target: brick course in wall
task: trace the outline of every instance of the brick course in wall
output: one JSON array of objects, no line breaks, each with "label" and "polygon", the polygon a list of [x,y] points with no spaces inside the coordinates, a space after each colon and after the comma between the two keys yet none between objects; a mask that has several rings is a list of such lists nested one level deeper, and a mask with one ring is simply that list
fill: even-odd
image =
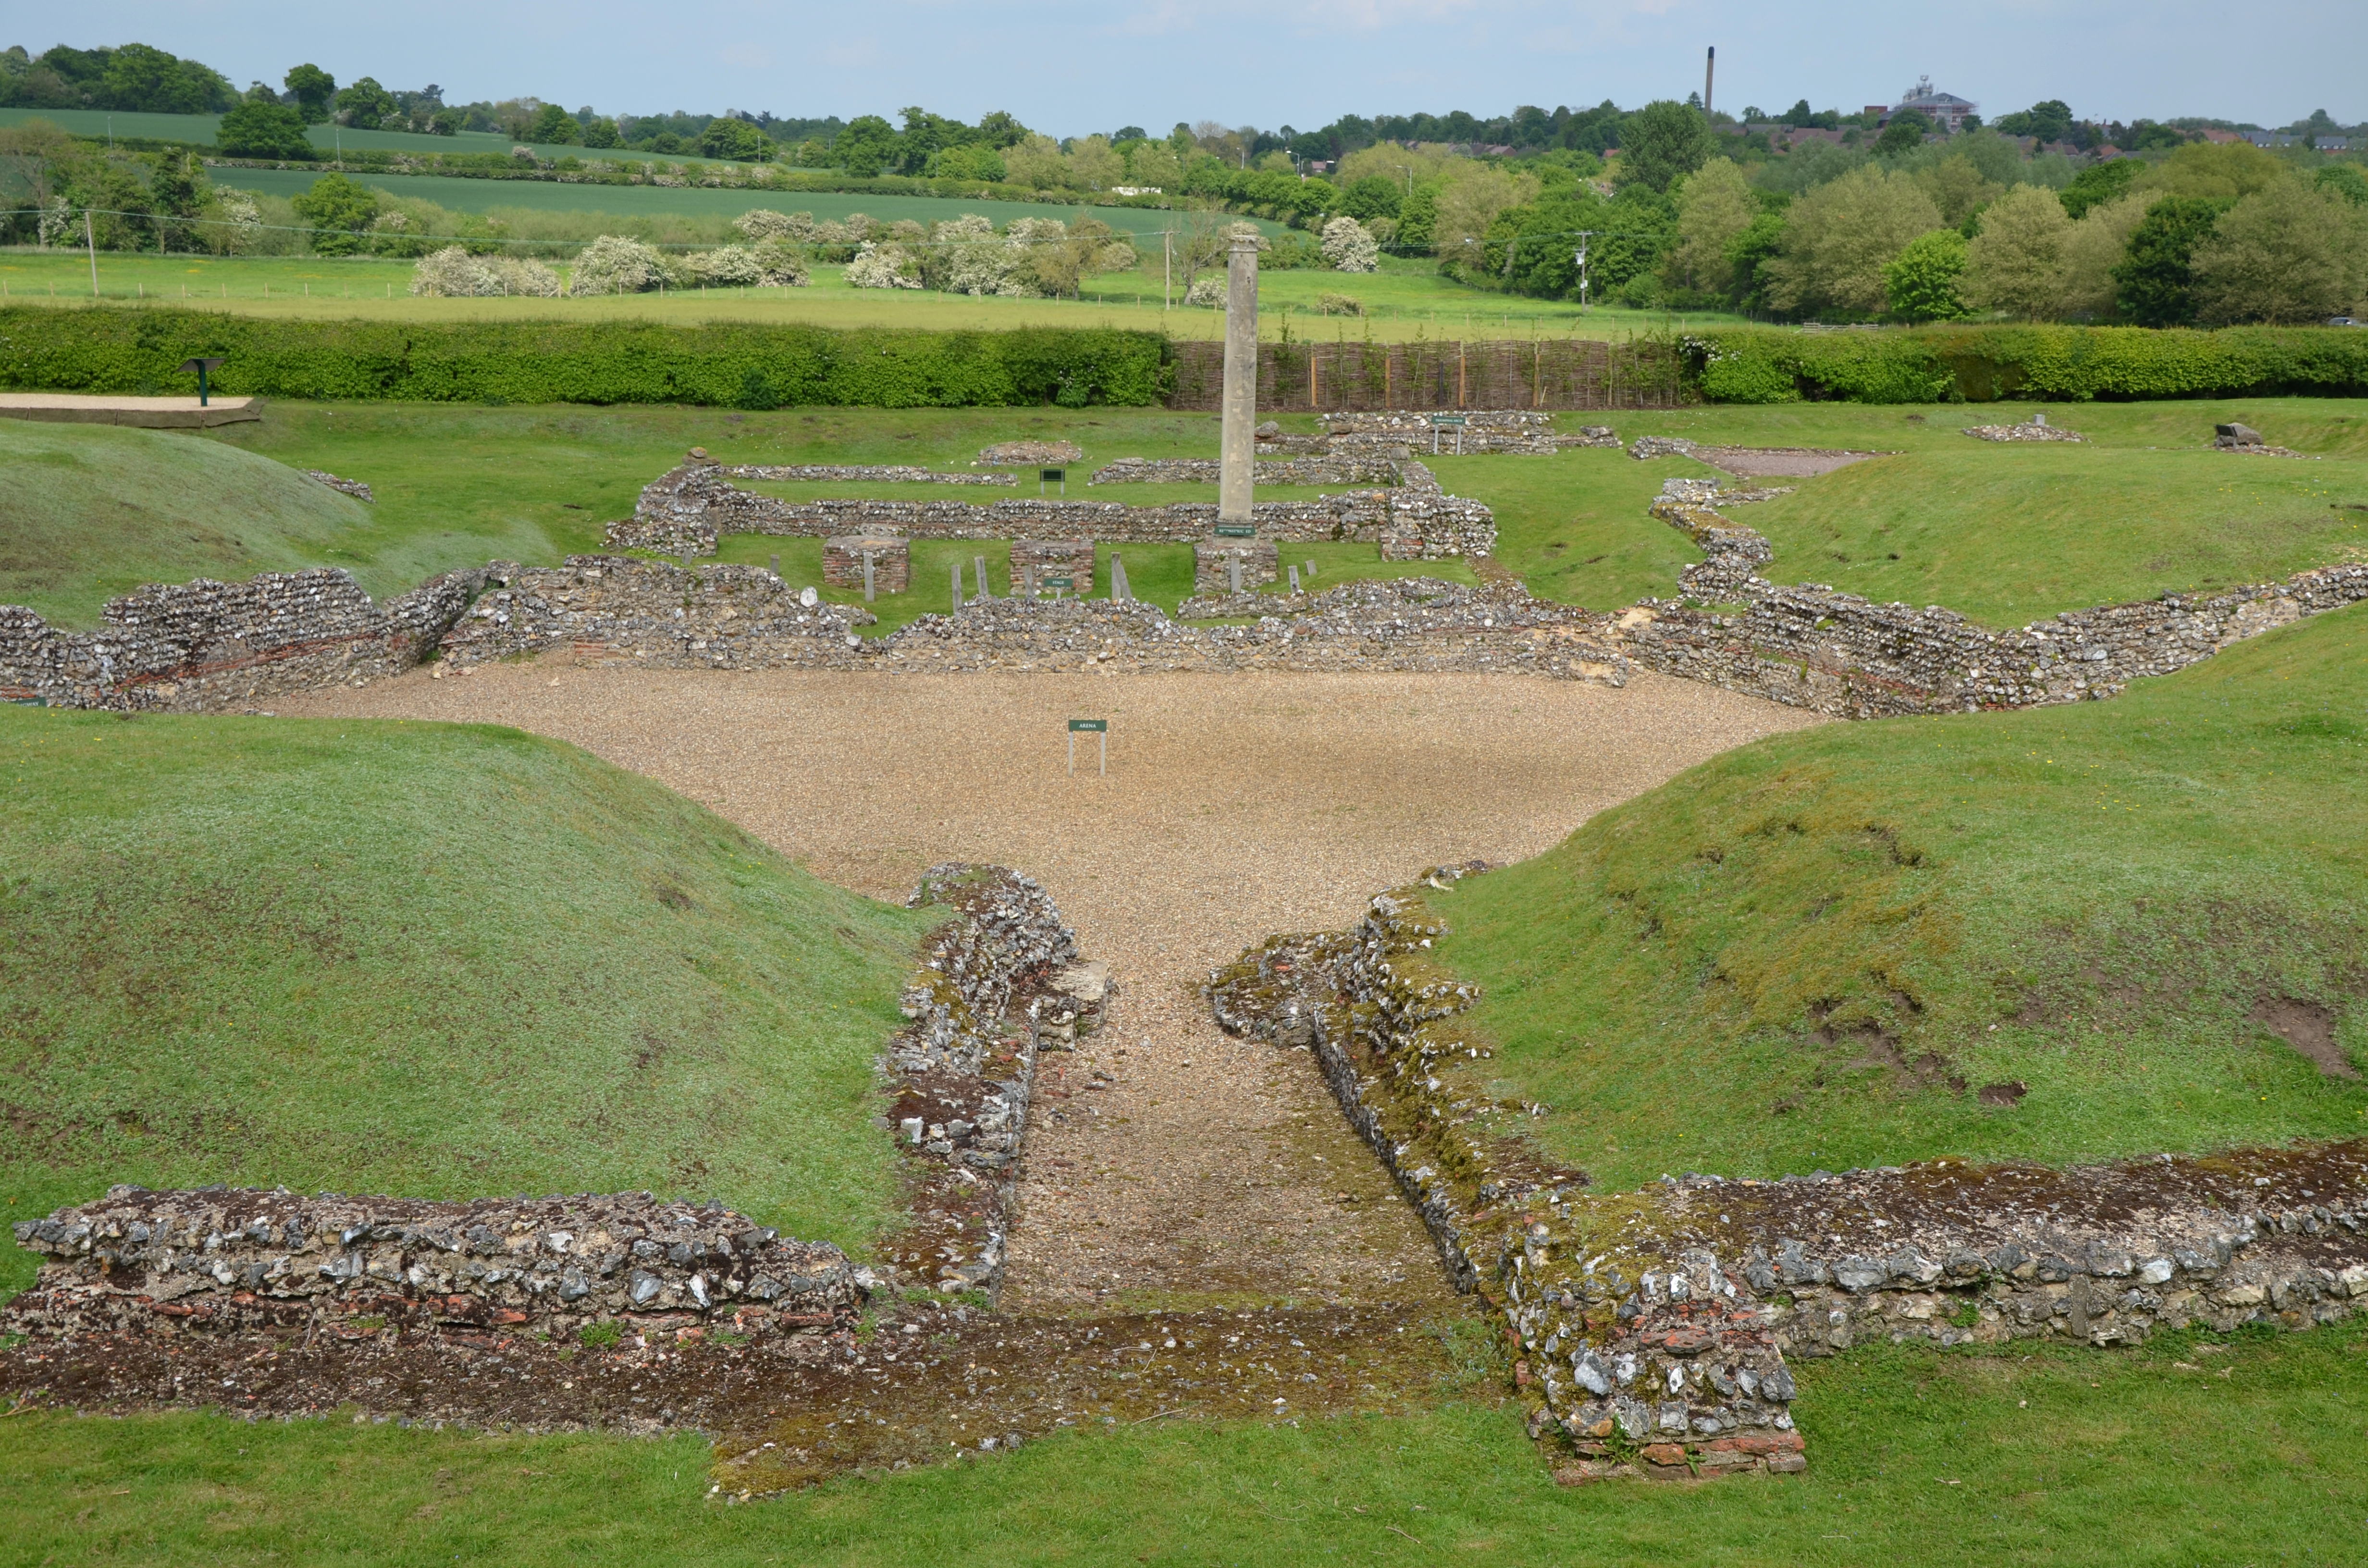
[{"label": "brick course in wall", "polygon": [[871,556],[874,593],[901,593],[907,590],[910,570],[908,541],[894,535],[875,534],[834,537],[825,540],[822,572],[825,585],[860,591],[864,586],[864,556]]},{"label": "brick course in wall", "polygon": [[399,673],[420,660],[464,609],[485,574],[481,569],[444,574],[381,604],[373,603],[344,569],[316,568],[290,574],[266,573],[240,584],[200,579],[176,585],[150,585],[106,604],[101,630],[89,632],[61,631],[25,607],[0,606],[0,699],[153,711],[197,711],[239,705],[280,693]]},{"label": "brick course in wall", "polygon": [[1008,591],[1016,595],[1027,591],[1031,581],[1039,593],[1084,597],[1095,592],[1095,544],[1091,539],[1067,540],[1013,540],[1009,551]]}]

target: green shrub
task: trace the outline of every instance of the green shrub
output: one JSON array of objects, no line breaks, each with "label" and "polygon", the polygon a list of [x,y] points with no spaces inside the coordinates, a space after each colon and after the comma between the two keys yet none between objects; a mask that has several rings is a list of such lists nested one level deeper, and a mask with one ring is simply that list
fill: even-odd
[{"label": "green shrub", "polygon": [[585,1324],[578,1330],[578,1337],[584,1346],[597,1348],[614,1346],[621,1338],[622,1325],[615,1320],[604,1320],[599,1322]]},{"label": "green shrub", "polygon": [[721,323],[689,326],[632,322],[418,324],[267,320],[177,310],[0,308],[0,386],[104,393],[194,384],[176,367],[199,354],[225,358],[212,381],[218,392],[321,400],[536,403],[677,403],[712,406],[963,406],[1156,404],[1167,386],[1163,339],[1156,334],[1102,328],[951,332],[887,328],[842,331],[811,326]]},{"label": "green shrub", "polygon": [[1807,334],[1750,327],[1702,334],[1687,340],[1687,371],[1696,394],[1713,402],[1765,403],[1795,397],[1881,403],[2000,400],[2146,400],[2214,395],[2368,395],[2368,334],[2351,329],[2250,327],[2206,331],[2035,324],[1984,326],[1958,324],[1900,331]]}]

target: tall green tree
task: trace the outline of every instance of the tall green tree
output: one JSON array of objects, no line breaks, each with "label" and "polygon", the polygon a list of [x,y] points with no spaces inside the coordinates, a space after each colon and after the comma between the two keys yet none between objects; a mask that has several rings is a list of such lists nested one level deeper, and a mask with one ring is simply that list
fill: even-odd
[{"label": "tall green tree", "polygon": [[837,135],[831,150],[842,167],[848,175],[865,178],[877,176],[899,158],[898,134],[886,119],[877,116],[865,115],[853,119]]},{"label": "tall green tree", "polygon": [[2122,317],[2136,324],[2156,327],[2191,325],[2196,319],[2192,259],[2197,245],[2209,236],[2221,214],[2235,203],[2211,198],[2167,197],[2154,202],[2133,232],[2124,256],[2112,269],[2116,304]]},{"label": "tall green tree", "polygon": [[313,253],[324,256],[349,256],[362,248],[362,233],[368,230],[379,213],[379,193],[348,178],[340,172],[324,174],[306,191],[294,198],[291,204],[297,215],[312,226],[311,242]]},{"label": "tall green tree", "polygon": [[234,107],[222,116],[214,137],[217,150],[228,156],[280,160],[311,159],[316,153],[307,137],[304,116],[294,107],[249,100]]},{"label": "tall green tree", "polygon": [[1890,315],[1908,323],[1955,320],[1967,314],[1960,286],[1967,267],[1967,242],[1953,230],[1941,229],[1918,236],[1885,267],[1884,275]]},{"label": "tall green tree", "polygon": [[347,126],[361,130],[380,129],[386,119],[396,114],[400,108],[394,97],[371,77],[365,76],[337,94],[336,103]]},{"label": "tall green tree", "polygon": [[1878,157],[1896,158],[1919,150],[1933,129],[1932,121],[1919,110],[1903,109],[1893,116],[1876,141],[1873,150]]},{"label": "tall green tree", "polygon": [[284,87],[297,99],[296,106],[306,123],[324,123],[331,118],[331,107],[336,92],[336,84],[332,74],[309,62],[293,67],[283,79]]},{"label": "tall green tree", "polygon": [[2211,325],[2245,322],[2296,325],[2346,312],[2360,299],[2368,278],[2361,258],[2368,250],[2368,214],[2336,193],[2291,179],[2242,199],[2219,218],[2209,235],[2198,242],[2191,257],[2197,320]]},{"label": "tall green tree", "polygon": [[761,161],[769,153],[771,143],[760,128],[745,119],[726,116],[712,121],[701,133],[700,146],[701,152],[712,157],[745,161]]},{"label": "tall green tree", "polygon": [[1657,193],[1667,191],[1675,179],[1702,168],[1715,150],[1707,119],[1699,108],[1673,100],[1656,100],[1627,118],[1620,131],[1620,157],[1615,180],[1620,185],[1642,185]]}]

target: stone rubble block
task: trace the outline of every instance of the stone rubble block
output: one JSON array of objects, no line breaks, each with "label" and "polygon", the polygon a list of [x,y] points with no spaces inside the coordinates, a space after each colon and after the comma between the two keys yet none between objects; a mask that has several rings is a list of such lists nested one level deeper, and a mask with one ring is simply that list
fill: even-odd
[{"label": "stone rubble block", "polygon": [[427,1330],[458,1327],[570,1335],[586,1324],[614,1318],[641,1328],[725,1321],[787,1354],[800,1354],[831,1331],[849,1327],[860,1307],[858,1273],[836,1245],[788,1239],[721,1205],[657,1200],[646,1193],[446,1202],[225,1188],[155,1192],[122,1185],[98,1200],[15,1225],[17,1244],[47,1258],[34,1285],[0,1312],[8,1330],[44,1339],[118,1333],[235,1332],[302,1326],[373,1334],[383,1325]]},{"label": "stone rubble block", "polygon": [[1327,415],[1325,421],[1332,452],[1387,451],[1394,448],[1439,455],[1552,454],[1563,444],[1554,434],[1553,412],[1545,410],[1452,410],[1465,422],[1460,428],[1434,426],[1431,411],[1349,412]]}]

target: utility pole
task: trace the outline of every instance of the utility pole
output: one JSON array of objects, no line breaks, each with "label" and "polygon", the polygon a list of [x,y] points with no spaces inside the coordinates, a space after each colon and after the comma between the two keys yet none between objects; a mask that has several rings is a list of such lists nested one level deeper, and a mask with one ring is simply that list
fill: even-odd
[{"label": "utility pole", "polygon": [[1174,232],[1171,219],[1169,227],[1163,231],[1163,312],[1172,309],[1172,243]]},{"label": "utility pole", "polygon": [[1712,111],[1713,94],[1715,57],[1715,46],[1710,46],[1707,52],[1705,74],[1705,85],[1702,97],[1702,108],[1706,119]]},{"label": "utility pole", "polygon": [[1583,315],[1588,312],[1588,279],[1587,268],[1589,240],[1600,232],[1580,232],[1578,235],[1579,243],[1575,255],[1575,261],[1578,270],[1578,279]]},{"label": "utility pole", "polygon": [[85,207],[85,229],[86,247],[89,259],[93,298],[97,299],[99,295],[98,277],[96,266],[95,235],[93,225],[92,210]]}]

